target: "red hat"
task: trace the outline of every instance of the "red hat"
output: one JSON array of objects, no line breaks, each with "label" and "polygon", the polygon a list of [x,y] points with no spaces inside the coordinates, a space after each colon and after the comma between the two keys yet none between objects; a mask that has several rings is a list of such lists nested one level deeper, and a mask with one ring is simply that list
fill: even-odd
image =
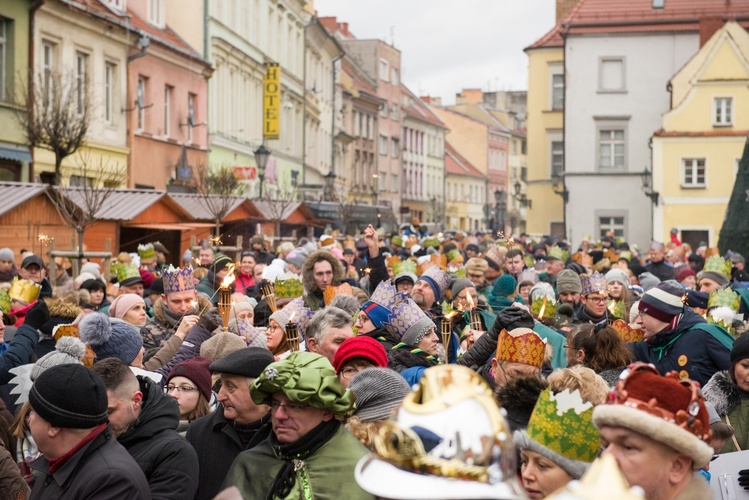
[{"label": "red hat", "polygon": [[695,276],[696,278],[696,273],[690,268],[686,267],[679,272],[676,278],[677,282],[681,283],[681,282],[689,276]]},{"label": "red hat", "polygon": [[379,341],[367,336],[362,335],[346,339],[340,346],[336,352],[334,357],[333,364],[336,373],[340,373],[347,362],[355,358],[363,358],[372,362],[378,367],[385,368],[388,364],[388,359],[386,351]]},{"label": "red hat", "polygon": [[208,358],[198,356],[175,365],[168,375],[167,383],[173,378],[179,376],[184,377],[192,381],[207,400],[210,401],[212,384],[211,379],[211,373],[209,369],[212,360]]},{"label": "red hat", "polygon": [[151,272],[145,269],[139,269],[139,273],[142,280],[145,288],[149,288],[156,278],[155,277]]}]

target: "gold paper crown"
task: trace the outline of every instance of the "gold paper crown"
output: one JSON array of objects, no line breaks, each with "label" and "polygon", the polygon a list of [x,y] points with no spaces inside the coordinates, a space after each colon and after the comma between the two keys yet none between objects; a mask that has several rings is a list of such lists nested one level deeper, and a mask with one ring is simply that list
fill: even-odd
[{"label": "gold paper crown", "polygon": [[537,296],[533,301],[531,305],[531,312],[532,316],[538,318],[543,308],[543,313],[542,318],[553,318],[555,314],[557,305],[557,301],[548,297],[544,296]]},{"label": "gold paper crown", "polygon": [[283,280],[277,280],[274,282],[274,286],[276,298],[295,298],[303,296],[303,284],[299,279],[293,278]]},{"label": "gold paper crown", "polygon": [[31,303],[37,300],[41,290],[41,286],[28,280],[16,278],[15,277],[11,283],[12,284],[8,293],[11,299]]},{"label": "gold paper crown", "polygon": [[728,289],[719,289],[710,293],[708,300],[708,309],[715,307],[725,306],[728,307],[736,313],[739,313],[740,301],[740,296],[732,290]]},{"label": "gold paper crown", "polygon": [[719,255],[713,255],[706,260],[703,272],[716,272],[730,278],[731,274],[731,269],[732,265],[730,261],[728,261]]},{"label": "gold paper crown", "polygon": [[155,252],[153,243],[148,243],[146,244],[139,244],[137,249],[140,259],[151,259],[155,258]]},{"label": "gold paper crown", "polygon": [[584,266],[593,266],[593,257],[587,253],[581,252],[577,252],[572,255],[571,259],[576,262]]},{"label": "gold paper crown", "polygon": [[557,245],[553,245],[548,253],[548,257],[552,257],[562,261],[566,262],[569,257],[569,252],[563,249]]},{"label": "gold paper crown", "polygon": [[401,261],[400,257],[396,255],[397,256],[392,256],[387,258],[386,261],[386,267],[394,268],[395,266],[401,262]]},{"label": "gold paper crown", "polygon": [[627,323],[623,319],[618,319],[613,322],[611,326],[613,327],[624,342],[638,342],[643,340],[643,333],[642,329],[638,328],[634,328]]},{"label": "gold paper crown", "polygon": [[325,305],[330,305],[335,296],[340,295],[353,295],[353,291],[351,285],[347,283],[344,283],[338,286],[333,286],[331,285],[326,288],[324,292],[324,301]]},{"label": "gold paper crown", "polygon": [[402,273],[411,273],[415,275],[417,274],[417,264],[412,260],[408,259],[400,262],[393,266],[393,271],[394,277]]},{"label": "gold paper crown", "polygon": [[521,363],[541,368],[544,360],[546,345],[546,341],[540,337],[537,333],[530,329],[526,328],[517,328],[508,333],[505,328],[500,332],[496,354],[497,361],[503,361]]}]

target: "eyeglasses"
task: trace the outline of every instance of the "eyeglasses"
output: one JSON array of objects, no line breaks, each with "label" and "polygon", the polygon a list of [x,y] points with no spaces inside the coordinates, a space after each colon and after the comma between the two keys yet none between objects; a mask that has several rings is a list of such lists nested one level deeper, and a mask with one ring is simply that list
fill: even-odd
[{"label": "eyeglasses", "polygon": [[293,404],[281,404],[280,402],[273,400],[267,403],[271,407],[271,412],[274,413],[282,406],[287,414],[297,414],[301,412],[308,407],[307,405]]},{"label": "eyeglasses", "polygon": [[281,330],[280,326],[276,325],[270,325],[267,327],[267,331],[272,332],[276,331],[277,330]]},{"label": "eyeglasses", "polygon": [[165,393],[168,394],[176,390],[178,393],[182,393],[189,394],[189,393],[194,391],[198,391],[199,389],[195,387],[169,385],[165,387]]},{"label": "eyeglasses", "polygon": [[591,294],[587,296],[586,295],[586,300],[593,302],[599,303],[603,303],[607,300],[606,297],[599,294]]},{"label": "eyeglasses", "polygon": [[[341,373],[344,379],[348,380],[354,377],[361,370],[356,368],[351,367],[343,369]],[[361,368],[362,370],[365,368]]]}]

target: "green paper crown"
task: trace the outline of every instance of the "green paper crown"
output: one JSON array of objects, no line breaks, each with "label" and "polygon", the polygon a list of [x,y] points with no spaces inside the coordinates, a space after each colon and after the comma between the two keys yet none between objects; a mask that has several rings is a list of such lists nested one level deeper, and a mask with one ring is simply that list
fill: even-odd
[{"label": "green paper crown", "polygon": [[462,255],[458,249],[454,249],[450,251],[449,251],[447,255],[447,259],[449,263],[450,262],[457,258],[462,257]]},{"label": "green paper crown", "polygon": [[620,252],[619,257],[622,258],[626,259],[629,262],[631,262],[633,255],[631,251],[630,251],[625,250]]},{"label": "green paper crown", "polygon": [[625,319],[625,305],[623,301],[617,301],[609,298],[607,307],[610,316],[619,319]]},{"label": "green paper crown", "polygon": [[569,259],[569,252],[563,249],[557,245],[551,247],[548,253],[548,257],[553,257],[562,261],[565,262]]},{"label": "green paper crown", "polygon": [[411,273],[415,275],[417,274],[417,267],[416,263],[412,260],[405,260],[393,265],[393,271],[394,277],[402,273]]},{"label": "green paper crown", "polygon": [[109,271],[111,276],[118,276],[120,271],[119,270],[124,264],[120,262],[117,262],[113,261],[111,262],[110,263],[110,267]]},{"label": "green paper crown", "polygon": [[144,244],[146,245],[140,244],[138,246],[138,254],[141,259],[151,259],[155,257],[154,245],[151,243]]},{"label": "green paper crown", "polygon": [[396,246],[401,247],[403,246],[403,240],[401,236],[393,236],[391,240],[391,244]]},{"label": "green paper crown", "polygon": [[737,293],[729,289],[719,289],[721,290],[716,290],[710,293],[708,300],[708,309],[721,306],[726,306],[732,309],[736,313],[738,313],[740,305],[740,298]]},{"label": "green paper crown", "polygon": [[8,315],[10,314],[11,302],[11,298],[7,290],[2,290],[0,293],[0,310],[3,314]]},{"label": "green paper crown", "polygon": [[138,269],[135,265],[131,264],[120,264],[117,270],[117,274],[118,282],[121,283],[126,279],[136,277],[140,278],[140,273]]},{"label": "green paper crown", "polygon": [[703,272],[711,271],[712,272],[716,272],[730,278],[731,274],[731,262],[718,255],[713,255],[706,260]]},{"label": "green paper crown", "polygon": [[[544,310],[542,318],[553,318],[555,315],[557,305],[556,301],[547,297],[541,296],[533,300],[531,307],[531,313],[536,319],[541,312],[542,306]],[[543,306],[544,298],[547,298],[546,307]]]},{"label": "green paper crown", "polygon": [[599,433],[592,421],[593,405],[589,403],[584,403],[578,390],[571,392],[567,389],[554,395],[548,387],[540,395],[532,414],[526,431],[530,439],[556,453],[572,460],[590,463],[594,461],[600,449],[600,442]]},{"label": "green paper crown", "polygon": [[449,274],[451,278],[455,279],[466,278],[467,276],[466,271],[464,267],[461,267],[457,268],[448,268],[448,274]]},{"label": "green paper crown", "polygon": [[721,327],[728,332],[731,336],[736,337],[735,329],[732,324],[728,324],[722,319],[717,319],[708,314],[706,320],[708,324],[713,324]]},{"label": "green paper crown", "polygon": [[435,248],[439,247],[440,243],[438,238],[436,237],[428,237],[430,238],[425,238],[422,243],[422,246],[425,248],[433,247]]},{"label": "green paper crown", "polygon": [[529,254],[526,254],[524,258],[524,261],[527,267],[534,267],[535,263],[535,260],[533,256]]},{"label": "green paper crown", "polygon": [[283,280],[275,280],[274,286],[276,298],[293,298],[302,297],[303,293],[303,286],[301,280],[294,278]]}]

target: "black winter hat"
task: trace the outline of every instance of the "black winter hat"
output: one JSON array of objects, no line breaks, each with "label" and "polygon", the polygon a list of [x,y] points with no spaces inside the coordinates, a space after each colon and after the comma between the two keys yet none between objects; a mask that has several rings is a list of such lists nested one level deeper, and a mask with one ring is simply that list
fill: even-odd
[{"label": "black winter hat", "polygon": [[54,366],[44,371],[35,381],[29,393],[29,400],[32,410],[54,427],[87,429],[96,427],[107,421],[107,410],[108,402],[106,388],[103,381],[99,375],[86,367],[76,364]]},{"label": "black winter hat", "polygon": [[730,361],[732,365],[744,359],[749,358],[749,333],[744,333],[735,340],[732,349],[730,353]]}]

